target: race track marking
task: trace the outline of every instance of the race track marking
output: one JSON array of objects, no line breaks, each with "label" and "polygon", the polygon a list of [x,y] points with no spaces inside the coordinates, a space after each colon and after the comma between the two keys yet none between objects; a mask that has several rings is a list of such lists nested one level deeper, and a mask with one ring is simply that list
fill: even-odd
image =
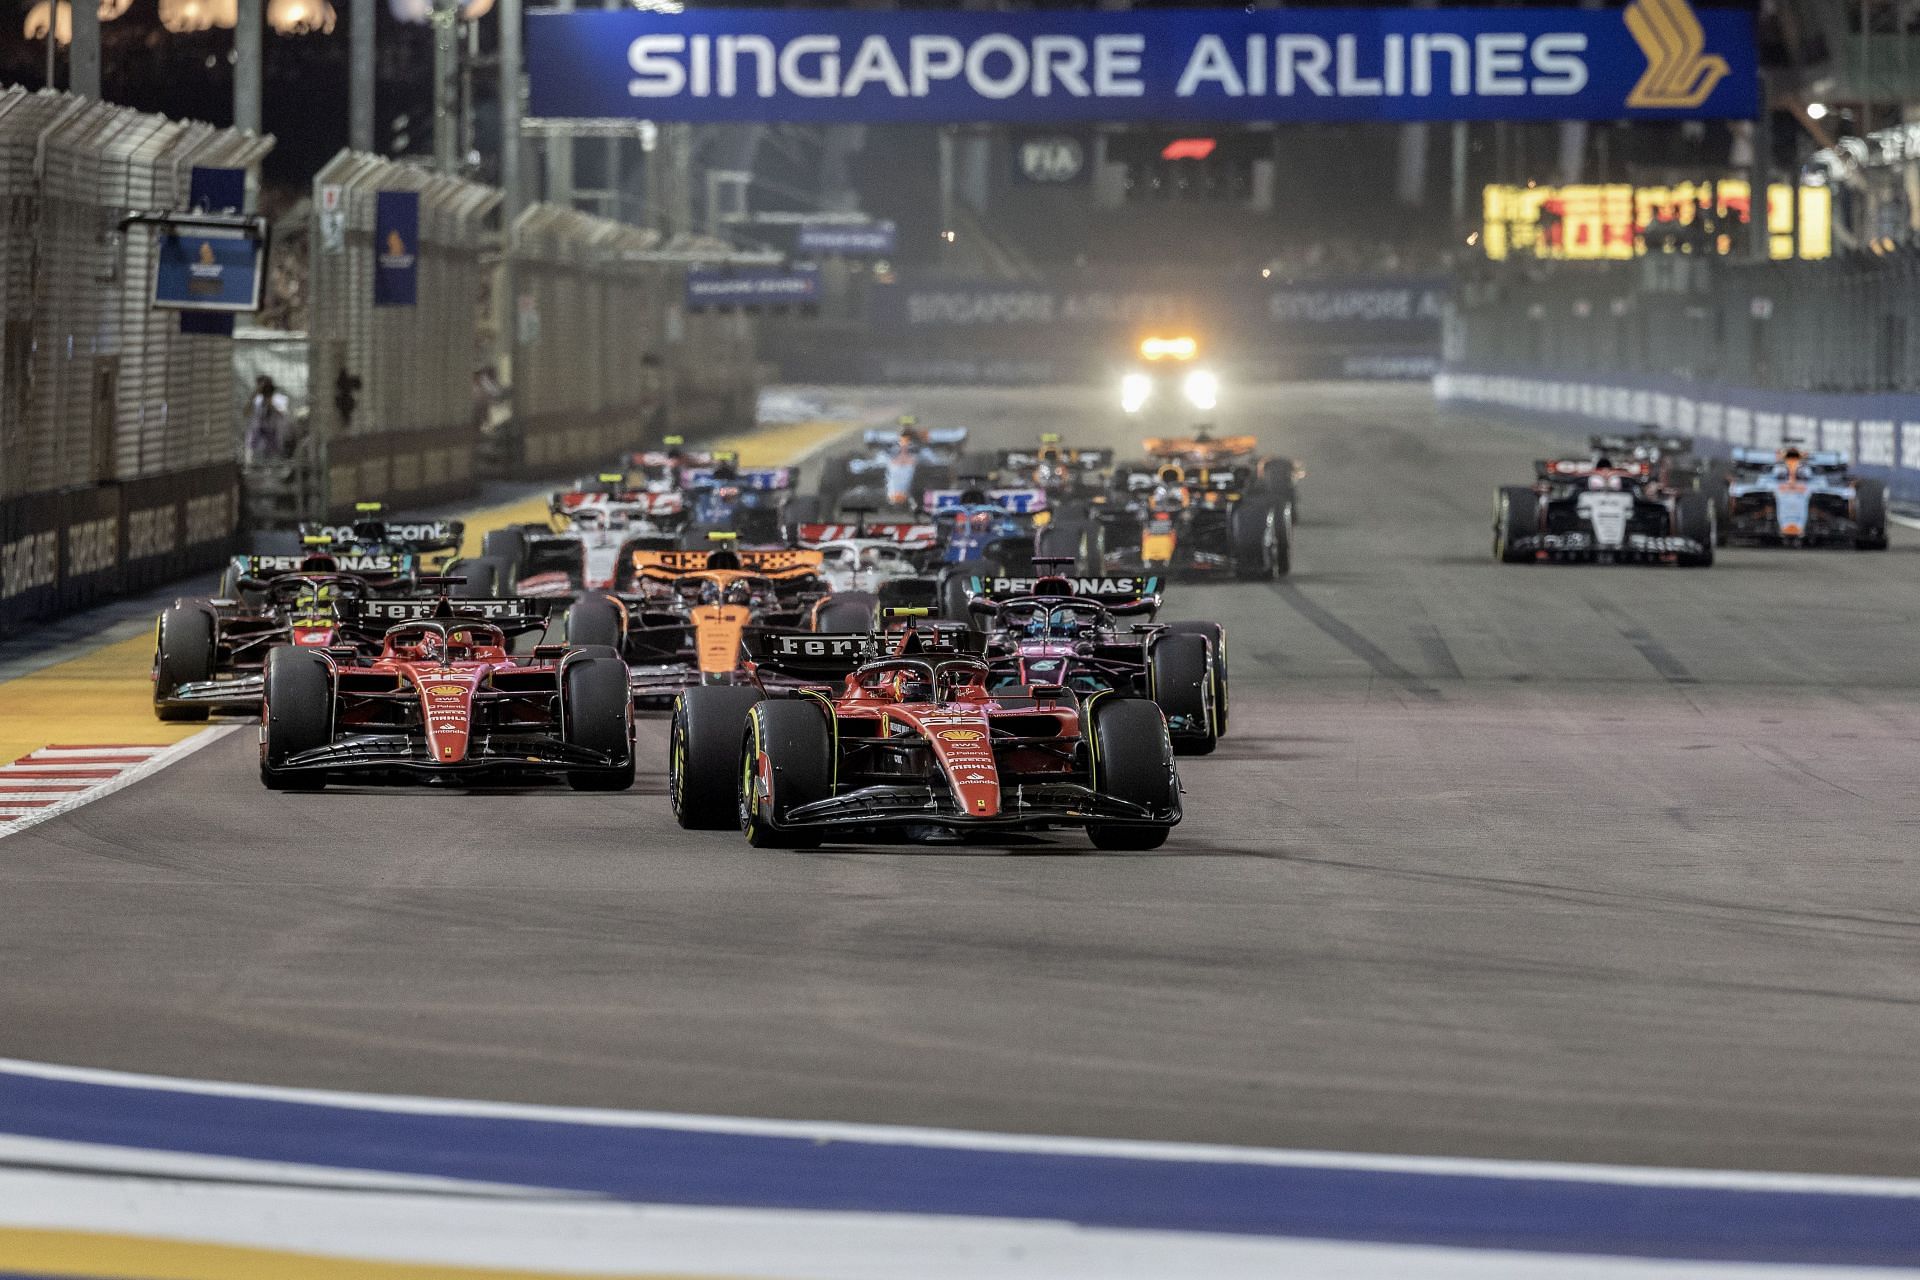
[{"label": "race track marking", "polygon": [[58,745],[42,747],[0,768],[0,840],[79,808],[153,774],[241,727],[235,724],[209,727],[173,745]]},{"label": "race track marking", "polygon": [[[50,1228],[130,1236],[179,1234],[229,1245],[309,1249],[284,1224],[359,1213],[362,1226],[334,1233],[373,1246],[387,1221],[422,1223],[468,1214],[445,1195],[403,1211],[382,1197],[289,1183],[306,1167],[524,1189],[471,1213],[493,1214],[494,1237],[467,1226],[380,1247],[377,1258],[570,1270],[751,1276],[1269,1276],[1802,1276],[1830,1269],[1920,1266],[1920,1180],[1354,1154],[481,1102],[207,1082],[0,1060],[0,1132],[48,1146],[27,1170],[42,1182],[0,1189],[0,1228]],[[331,1195],[326,1204],[261,1208],[224,1177],[202,1211],[184,1212],[210,1179],[165,1175],[172,1158],[295,1171],[248,1185],[247,1194]],[[566,1223],[574,1212],[593,1213],[621,1248],[570,1256],[524,1252],[540,1241],[585,1239]],[[112,1172],[130,1149],[146,1153],[138,1182]],[[968,1265],[900,1268],[903,1259],[957,1258]],[[1051,1266],[1018,1270],[1007,1259],[1045,1256]],[[669,1224],[700,1222],[681,1242]],[[0,1141],[0,1182],[14,1160]],[[85,1147],[97,1154],[83,1167],[70,1154]],[[78,1206],[67,1217],[47,1217],[58,1204]],[[103,1178],[113,1194],[82,1194]],[[179,1232],[153,1230],[178,1213]]]}]

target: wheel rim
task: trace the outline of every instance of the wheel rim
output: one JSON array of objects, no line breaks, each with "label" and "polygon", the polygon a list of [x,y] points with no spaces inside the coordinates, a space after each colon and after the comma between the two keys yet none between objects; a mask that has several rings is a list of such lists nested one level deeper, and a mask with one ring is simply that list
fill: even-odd
[{"label": "wheel rim", "polygon": [[758,804],[758,776],[757,771],[758,745],[758,724],[750,720],[752,736],[748,749],[744,753],[739,795],[741,829],[751,835],[756,823]]},{"label": "wheel rim", "polygon": [[680,719],[676,716],[672,728],[669,766],[670,770],[669,782],[672,805],[676,816],[683,811],[685,798],[685,740]]}]

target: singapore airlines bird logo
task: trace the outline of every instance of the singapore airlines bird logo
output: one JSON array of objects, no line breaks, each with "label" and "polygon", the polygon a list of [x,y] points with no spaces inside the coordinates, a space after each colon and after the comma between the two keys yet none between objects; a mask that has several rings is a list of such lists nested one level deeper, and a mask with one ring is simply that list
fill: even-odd
[{"label": "singapore airlines bird logo", "polygon": [[387,238],[387,252],[389,256],[396,258],[405,257],[407,252],[403,238],[397,230],[389,230]]},{"label": "singapore airlines bird logo", "polygon": [[1705,37],[1700,22],[1685,0],[1634,0],[1625,10],[1625,25],[1647,58],[1647,68],[1628,96],[1626,104],[1629,108],[1690,109],[1701,105],[1730,70],[1725,57],[1704,53]]}]

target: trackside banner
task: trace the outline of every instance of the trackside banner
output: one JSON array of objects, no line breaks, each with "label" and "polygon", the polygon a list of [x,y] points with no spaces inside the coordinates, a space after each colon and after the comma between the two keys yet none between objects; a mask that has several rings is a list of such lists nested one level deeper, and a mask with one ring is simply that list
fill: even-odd
[{"label": "trackside banner", "polygon": [[1632,0],[1625,8],[1393,9],[1201,9],[987,12],[690,8],[681,14],[611,11],[536,11],[527,20],[530,115],[549,118],[630,117],[669,121],[915,122],[1274,121],[1752,117],[1757,105],[1756,49],[1750,14],[1726,9],[1693,10],[1685,0]]}]

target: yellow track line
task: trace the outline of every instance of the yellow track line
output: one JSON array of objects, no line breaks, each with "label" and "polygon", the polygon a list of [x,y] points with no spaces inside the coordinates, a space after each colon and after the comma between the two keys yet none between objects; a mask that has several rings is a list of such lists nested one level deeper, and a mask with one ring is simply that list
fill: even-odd
[{"label": "yellow track line", "polygon": [[118,1280],[696,1280],[683,1274],[640,1272],[591,1275],[360,1260],[232,1245],[70,1231],[0,1228],[0,1270],[49,1277],[114,1277]]}]

